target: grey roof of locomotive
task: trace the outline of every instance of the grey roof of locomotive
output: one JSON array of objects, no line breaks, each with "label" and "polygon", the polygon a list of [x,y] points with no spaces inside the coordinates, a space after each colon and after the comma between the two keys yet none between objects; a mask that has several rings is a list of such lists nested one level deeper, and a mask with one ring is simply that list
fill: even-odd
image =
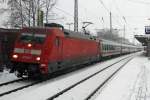
[{"label": "grey roof of locomotive", "polygon": [[64,29],[64,33],[66,37],[77,38],[82,39],[95,40],[96,40],[96,37],[91,35],[87,35],[83,33],[79,32],[69,31],[71,30]]}]

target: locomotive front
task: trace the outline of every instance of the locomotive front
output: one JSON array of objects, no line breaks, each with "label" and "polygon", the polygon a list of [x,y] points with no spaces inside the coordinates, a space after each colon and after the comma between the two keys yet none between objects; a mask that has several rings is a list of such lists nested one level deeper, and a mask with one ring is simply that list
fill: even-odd
[{"label": "locomotive front", "polygon": [[46,34],[43,34],[38,32],[30,31],[32,32],[28,31],[22,31],[20,35],[16,41],[14,48],[13,55],[12,53],[12,58],[11,60],[13,64],[13,68],[12,68],[11,72],[15,72],[16,73],[18,77],[22,77],[23,75],[30,76],[34,76],[34,74],[37,74],[44,73],[44,69],[42,73],[40,69],[41,64],[42,50],[43,47],[44,49],[44,43],[46,39]]}]

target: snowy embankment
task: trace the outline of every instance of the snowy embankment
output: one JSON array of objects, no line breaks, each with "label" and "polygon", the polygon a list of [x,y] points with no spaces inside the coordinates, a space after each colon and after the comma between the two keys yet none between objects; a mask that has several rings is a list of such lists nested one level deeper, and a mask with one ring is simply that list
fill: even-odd
[{"label": "snowy embankment", "polygon": [[142,56],[138,56],[128,63],[110,83],[101,91],[99,96],[98,96],[96,100],[149,100],[150,98],[150,60],[146,57]]},{"label": "snowy embankment", "polygon": [[118,63],[117,63],[106,69],[98,74],[87,80],[75,87],[68,91],[62,95],[58,97],[55,99],[53,100],[90,100],[87,98],[91,98],[92,97],[88,95],[91,95],[92,92],[100,86],[101,87],[104,82],[113,75],[113,73],[116,73],[117,75],[116,71],[127,62],[128,62],[130,58],[123,60]]},{"label": "snowy embankment", "polygon": [[[121,59],[126,57],[127,56],[124,56],[110,60],[106,61],[107,62],[98,63],[94,65],[91,66],[93,67],[89,67],[70,73],[66,74],[50,80],[37,85],[33,86],[32,87],[21,90],[14,93],[12,93],[6,96],[1,97],[0,100],[44,100],[48,98],[52,95],[75,83],[92,74],[103,68],[104,68],[109,65],[110,65],[115,62]],[[112,100],[116,100],[114,99],[109,99]],[[107,100],[106,98],[105,100]],[[92,88],[92,85],[91,86]]]},{"label": "snowy embankment", "polygon": [[6,69],[5,68],[3,72],[0,72],[0,84],[3,83],[7,82],[18,79],[15,75],[16,74],[12,73],[10,74],[8,70]]}]

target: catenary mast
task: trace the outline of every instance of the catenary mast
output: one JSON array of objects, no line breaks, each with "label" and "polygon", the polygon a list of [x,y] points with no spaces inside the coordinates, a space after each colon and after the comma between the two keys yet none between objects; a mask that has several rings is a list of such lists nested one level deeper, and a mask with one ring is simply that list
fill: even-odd
[{"label": "catenary mast", "polygon": [[78,32],[78,0],[75,0],[74,3],[74,31],[77,32]]}]

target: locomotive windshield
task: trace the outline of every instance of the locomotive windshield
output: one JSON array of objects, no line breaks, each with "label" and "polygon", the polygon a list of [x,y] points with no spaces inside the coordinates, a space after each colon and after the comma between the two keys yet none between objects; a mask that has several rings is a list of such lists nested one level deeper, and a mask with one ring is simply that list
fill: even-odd
[{"label": "locomotive windshield", "polygon": [[42,43],[44,42],[46,35],[44,34],[40,34],[26,33],[22,33],[20,37],[20,40],[24,42],[29,42]]}]

